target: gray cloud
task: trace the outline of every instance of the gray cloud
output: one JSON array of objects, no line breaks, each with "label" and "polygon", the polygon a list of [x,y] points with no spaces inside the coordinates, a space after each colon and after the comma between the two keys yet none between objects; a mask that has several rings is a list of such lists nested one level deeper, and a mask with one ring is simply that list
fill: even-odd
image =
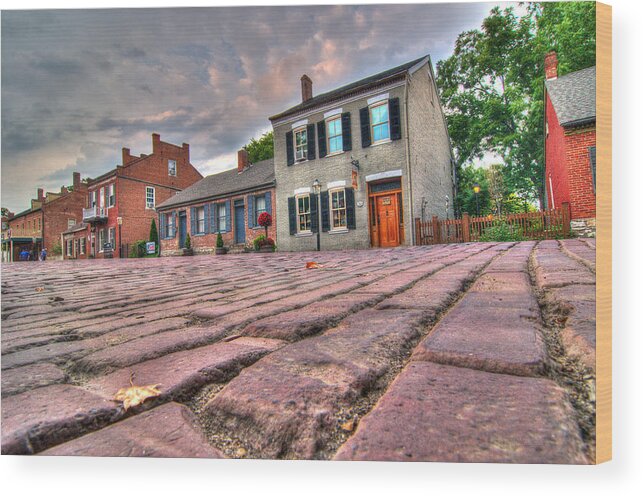
[{"label": "gray cloud", "polygon": [[2,205],[18,211],[24,208],[36,187],[58,189],[76,169],[86,176],[96,176],[119,163],[121,147],[130,147],[133,153],[150,153],[152,132],[159,132],[165,141],[191,144],[192,162],[205,173],[234,165],[227,161],[240,146],[269,128],[268,117],[300,101],[299,77],[306,72],[313,80],[316,94],[429,53],[434,62],[449,55],[458,33],[478,26],[492,4],[384,5],[223,8],[4,11],[2,17]]}]

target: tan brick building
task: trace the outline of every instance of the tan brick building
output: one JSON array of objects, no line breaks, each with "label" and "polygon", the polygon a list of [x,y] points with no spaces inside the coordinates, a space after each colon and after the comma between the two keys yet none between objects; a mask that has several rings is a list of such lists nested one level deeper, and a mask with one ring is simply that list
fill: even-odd
[{"label": "tan brick building", "polygon": [[264,232],[264,228],[259,226],[257,220],[260,214],[267,211],[272,217],[272,225],[267,232],[270,238],[275,239],[277,220],[275,216],[275,184],[273,160],[269,159],[255,164],[249,164],[246,150],[239,150],[238,155],[238,164],[237,168],[208,176],[202,180],[177,194],[158,206],[160,232],[161,256],[178,255],[184,247],[187,234],[189,233],[193,250],[198,253],[211,253],[215,251],[217,235],[220,231],[226,247],[242,248]]},{"label": "tan brick building", "polygon": [[64,258],[102,258],[111,251],[114,257],[127,257],[130,247],[134,242],[148,239],[152,220],[157,218],[156,206],[172,196],[203,178],[196,168],[190,163],[188,144],[184,143],[180,146],[161,141],[160,135],[155,133],[152,137],[152,153],[148,155],[132,156],[128,148],[122,148],[122,164],[89,182],[86,198],[87,205],[80,220],[85,226],[71,226],[64,234]]}]

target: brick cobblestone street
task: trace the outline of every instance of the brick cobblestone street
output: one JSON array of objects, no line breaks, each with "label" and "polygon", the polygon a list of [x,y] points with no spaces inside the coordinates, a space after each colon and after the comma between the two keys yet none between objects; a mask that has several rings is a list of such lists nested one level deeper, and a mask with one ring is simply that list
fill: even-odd
[{"label": "brick cobblestone street", "polygon": [[[2,266],[2,454],[492,462],[537,463],[590,463],[594,458],[595,242],[591,238],[556,241],[460,244],[377,250],[180,257],[176,258],[17,263]],[[160,395],[126,411],[114,397],[119,389],[130,386],[130,378],[135,385],[159,385]],[[321,269],[305,269],[308,261],[319,262]]]}]

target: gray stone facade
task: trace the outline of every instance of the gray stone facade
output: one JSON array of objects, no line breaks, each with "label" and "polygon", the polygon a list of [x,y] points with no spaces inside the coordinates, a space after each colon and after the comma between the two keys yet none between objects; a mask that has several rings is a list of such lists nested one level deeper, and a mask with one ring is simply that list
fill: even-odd
[{"label": "gray stone facade", "polygon": [[[413,245],[414,217],[437,215],[445,217],[445,197],[449,198],[449,215],[452,215],[453,177],[450,144],[428,57],[393,80],[377,81],[332,101],[319,104],[307,109],[272,118],[275,146],[276,210],[280,221],[277,226],[277,244],[280,250],[289,251],[316,250],[317,239],[316,233],[292,234],[289,223],[289,199],[309,188],[311,193],[314,180],[320,181],[322,193],[334,187],[354,188],[354,212],[355,228],[336,232],[321,232],[321,250],[367,248],[371,246],[369,227],[369,182],[388,176],[401,182],[402,196],[401,214],[403,218],[403,245]],[[399,98],[401,139],[385,141],[362,147],[360,120],[360,110],[379,100],[389,100]],[[339,152],[320,158],[317,124],[334,114],[350,112],[351,150]],[[315,124],[315,159],[297,161],[288,166],[286,134],[299,126]]]}]

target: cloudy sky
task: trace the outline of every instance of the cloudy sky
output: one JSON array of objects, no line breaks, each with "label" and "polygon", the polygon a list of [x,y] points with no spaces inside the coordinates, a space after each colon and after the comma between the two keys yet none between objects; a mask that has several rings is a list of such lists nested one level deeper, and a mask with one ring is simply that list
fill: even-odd
[{"label": "cloudy sky", "polygon": [[312,78],[314,95],[429,53],[434,63],[450,55],[458,33],[478,26],[493,4],[455,4],[223,8],[2,11],[2,205],[15,212],[25,209],[39,186],[54,191],[71,182],[72,171],[80,171],[83,177],[96,177],[120,163],[122,147],[130,147],[132,154],[151,153],[151,133],[160,132],[162,141],[191,144],[191,161],[204,175],[234,166],[236,149],[271,128],[267,117],[300,102],[300,77],[304,72]]}]

